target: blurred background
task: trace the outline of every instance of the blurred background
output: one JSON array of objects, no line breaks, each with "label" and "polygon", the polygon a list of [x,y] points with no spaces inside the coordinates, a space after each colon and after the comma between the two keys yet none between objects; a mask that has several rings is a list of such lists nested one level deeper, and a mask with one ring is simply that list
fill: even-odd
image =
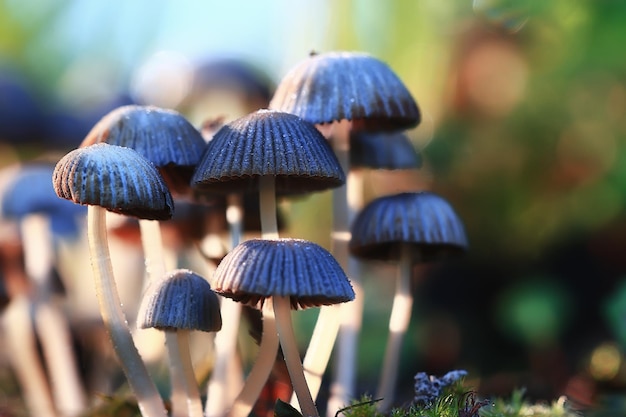
[{"label": "blurred background", "polygon": [[[439,375],[453,369],[468,369],[473,387],[485,395],[507,395],[515,387],[526,387],[529,397],[549,400],[565,393],[581,405],[601,404],[626,388],[626,207],[626,54],[626,3],[616,0],[557,0],[375,1],[241,1],[207,2],[152,0],[89,2],[62,0],[0,0],[0,168],[48,154],[61,155],[78,146],[93,124],[111,109],[124,104],[139,103],[178,109],[198,127],[217,116],[230,120],[265,105],[283,75],[312,51],[355,50],[367,52],[387,62],[407,85],[423,112],[423,122],[408,135],[424,161],[418,172],[366,172],[368,198],[410,189],[431,189],[449,200],[465,223],[471,249],[464,258],[418,268],[412,327],[403,350],[398,396],[411,397],[413,376],[421,371]],[[367,308],[360,355],[360,390],[373,392],[382,357],[393,286],[367,276],[366,291],[380,295]],[[329,195],[325,193],[284,205],[290,234],[328,245]],[[303,314],[301,336],[305,339],[316,313]],[[394,276],[390,266],[375,266],[377,272]]]}]

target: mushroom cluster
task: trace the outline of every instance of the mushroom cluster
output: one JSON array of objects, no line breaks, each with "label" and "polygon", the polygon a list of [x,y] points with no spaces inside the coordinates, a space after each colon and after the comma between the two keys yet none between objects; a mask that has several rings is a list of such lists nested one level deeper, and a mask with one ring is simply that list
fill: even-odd
[{"label": "mushroom cluster", "polygon": [[[424,189],[400,193],[393,190],[374,197],[363,179],[369,170],[404,170],[412,173],[422,165],[421,157],[406,131],[420,124],[421,111],[407,88],[386,63],[360,51],[313,54],[286,73],[268,106],[228,121],[207,122],[199,130],[179,112],[153,106],[125,105],[104,116],[90,131],[79,146],[62,157],[44,176],[58,198],[51,203],[32,198],[50,218],[55,223],[74,215],[71,209],[55,207],[69,199],[72,208],[86,206],[86,225],[92,269],[102,324],[143,417],[246,417],[253,412],[277,362],[285,361],[290,387],[291,403],[304,417],[320,416],[316,402],[337,335],[338,342],[330,400],[326,408],[330,416],[356,397],[357,353],[364,298],[361,262],[392,261],[399,265],[385,357],[379,386],[380,410],[388,410],[393,403],[400,347],[409,322],[413,297],[412,274],[415,263],[436,261],[465,252],[468,243],[462,222],[445,198]],[[127,320],[133,306],[121,305],[108,238],[110,212],[137,222],[146,267],[136,281],[146,279],[136,320]],[[330,251],[312,241],[279,235],[278,209],[282,200],[330,190],[333,220]],[[137,348],[135,329],[161,329],[168,362],[169,403],[163,400],[154,372]],[[262,319],[257,357],[249,369],[237,370],[234,364],[240,353],[242,311]],[[303,359],[300,355],[292,321],[293,311],[319,307],[320,312]],[[166,240],[166,226],[186,235],[202,259],[205,278]],[[33,397],[40,396],[37,414],[55,417],[62,408],[39,380],[34,382]],[[201,348],[206,371],[199,372],[192,329],[211,334]],[[3,201],[5,216],[13,210],[23,223],[29,212],[15,196]],[[85,392],[76,391],[74,410],[63,411],[63,415],[77,415],[85,409]],[[66,365],[63,380],[71,379],[76,370]],[[229,224],[230,246],[223,241],[224,225]],[[178,221],[193,211],[194,218],[183,223]],[[245,226],[253,223],[260,225],[258,233]],[[217,241],[215,254],[208,246]],[[244,202],[255,201],[250,210]],[[244,232],[255,234],[244,240]]]}]

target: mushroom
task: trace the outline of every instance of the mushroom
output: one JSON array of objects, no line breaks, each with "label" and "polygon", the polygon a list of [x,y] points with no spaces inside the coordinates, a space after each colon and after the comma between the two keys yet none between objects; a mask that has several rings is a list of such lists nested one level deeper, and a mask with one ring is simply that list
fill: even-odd
[{"label": "mushroom", "polygon": [[353,131],[350,135],[350,156],[351,168],[364,168],[389,170],[412,169],[420,168],[422,164],[421,154],[416,149],[405,132],[400,131],[392,132],[377,132],[373,133],[360,131]]},{"label": "mushroom", "polygon": [[215,271],[215,291],[236,301],[261,309],[270,311],[275,315],[276,327],[293,388],[305,417],[319,416],[306,382],[291,321],[291,309],[305,308],[346,302],[354,299],[354,292],[344,272],[330,253],[314,243],[297,239],[253,239],[244,242],[228,253]]},{"label": "mushroom", "polygon": [[168,346],[175,351],[181,359],[184,376],[184,392],[188,405],[188,414],[181,409],[175,410],[180,416],[197,417],[203,417],[202,405],[190,355],[188,339],[190,330],[198,330],[208,332],[218,332],[222,326],[222,321],[219,308],[219,301],[208,282],[202,277],[189,270],[183,269],[178,269],[169,273],[162,279],[152,283],[142,301],[138,318],[138,328],[155,328],[174,334],[178,343]]},{"label": "mushroom", "polygon": [[463,253],[467,248],[467,239],[462,222],[449,203],[441,197],[431,192],[404,193],[378,198],[369,203],[355,219],[352,229],[352,238],[350,242],[350,252],[361,259],[392,261],[399,262],[399,271],[389,325],[389,334],[377,396],[383,400],[377,405],[380,410],[387,410],[392,403],[402,342],[410,320],[413,299],[411,287],[412,264],[419,262],[428,262]]},{"label": "mushroom", "polygon": [[[200,132],[178,112],[153,106],[126,105],[118,108],[105,115],[91,130],[79,146],[83,147],[98,143],[104,143],[132,148],[156,166],[169,188],[175,195],[182,196],[190,195],[189,183],[196,165],[199,161],[206,144]],[[159,223],[141,218],[139,222],[148,278],[154,280],[163,277],[167,268],[164,261],[163,245]],[[173,392],[180,392],[180,386],[184,383],[182,375],[177,374],[176,370],[180,368],[179,360],[168,350],[168,356],[170,364],[170,375]],[[172,408],[185,408],[184,399],[172,397]],[[166,332],[166,345],[175,344],[176,340]]]},{"label": "mushroom", "polygon": [[[322,54],[314,54],[291,69],[280,82],[270,103],[270,108],[295,114],[327,131],[343,170],[349,175],[350,169],[350,130],[391,131],[411,128],[418,125],[421,119],[419,108],[407,88],[387,64],[368,54],[357,52],[329,52]],[[328,414],[333,415],[336,409],[347,403],[354,395],[357,339],[361,323],[363,303],[363,292],[358,275],[349,261],[347,246],[350,239],[350,224],[355,212],[348,206],[348,195],[352,191],[350,175],[347,184],[333,191],[333,217],[332,252],[351,278],[356,294],[356,301],[341,307],[344,311],[340,312],[333,308],[322,308],[304,360],[308,379],[313,386],[319,387],[341,322],[341,329],[331,401]]]},{"label": "mushroom", "polygon": [[[329,145],[313,125],[294,115],[270,110],[260,110],[229,123],[220,129],[208,144],[202,160],[198,165],[192,181],[192,187],[199,192],[209,192],[226,193],[259,191],[262,238],[267,239],[278,239],[276,207],[276,193],[287,194],[298,194],[317,191],[339,186],[346,180],[338,162]],[[236,416],[247,416],[260,393],[263,383],[268,379],[278,346],[273,315],[263,308],[264,326],[258,356],[242,390],[236,400],[231,413]]]},{"label": "mushroom", "polygon": [[86,395],[80,378],[76,356],[72,349],[71,334],[67,318],[60,307],[51,297],[51,278],[55,256],[52,229],[66,223],[75,223],[77,214],[84,212],[75,205],[60,199],[55,195],[51,180],[54,166],[42,163],[32,163],[21,166],[3,194],[1,208],[4,217],[14,219],[19,223],[24,251],[24,266],[26,274],[33,285],[34,295],[31,300],[34,317],[34,323],[41,343],[57,409],[63,416],[75,416],[84,412],[86,405]]},{"label": "mushroom", "polygon": [[103,321],[127,379],[136,396],[143,416],[166,416],[165,408],[161,398],[134,344],[118,295],[113,274],[106,231],[106,210],[143,219],[164,220],[171,217],[173,209],[172,197],[162,178],[152,164],[135,151],[129,148],[102,143],[80,148],[68,153],[57,163],[53,175],[53,185],[58,196],[88,206],[87,224],[96,292]]}]

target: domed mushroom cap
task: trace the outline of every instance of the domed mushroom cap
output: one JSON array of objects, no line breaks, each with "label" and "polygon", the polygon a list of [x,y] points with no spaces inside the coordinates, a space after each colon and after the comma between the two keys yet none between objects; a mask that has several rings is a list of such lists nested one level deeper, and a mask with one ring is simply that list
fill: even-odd
[{"label": "domed mushroom cap", "polygon": [[391,133],[381,132],[374,133],[359,131],[356,132],[352,131],[350,137],[350,166],[355,168],[360,167],[376,169],[387,169],[391,170],[408,169],[416,169],[421,167],[422,163],[422,158],[405,133],[401,132],[395,132]]},{"label": "domed mushroom cap", "polygon": [[174,330],[178,329],[195,330],[214,332],[221,330],[222,322],[218,297],[213,291],[209,283],[202,277],[189,270],[179,269],[168,274],[166,278],[156,282],[142,301],[138,316],[138,327],[143,328],[155,328],[163,330]]},{"label": "domed mushroom cap", "polygon": [[206,144],[201,134],[186,118],[176,111],[152,106],[127,105],[118,108],[105,115],[92,129],[87,135],[79,147],[83,147],[102,142],[114,145],[132,148],[156,166],[173,189],[179,191],[187,188],[195,167],[199,161],[205,148]]},{"label": "domed mushroom cap", "polygon": [[215,272],[214,279],[214,286],[217,293],[254,307],[261,308],[265,299],[274,295],[290,296],[293,309],[335,304],[354,300],[354,292],[344,272],[330,253],[315,243],[297,239],[284,239],[272,240],[252,239],[239,244],[221,262]]},{"label": "domed mushroom cap", "polygon": [[133,149],[102,143],[74,150],[65,155],[55,166],[52,179],[56,195],[82,205],[97,205],[113,212],[150,220],[165,220],[170,219],[174,208],[171,194],[155,167]]},{"label": "domed mushroom cap", "polygon": [[416,261],[427,262],[462,253],[466,251],[468,244],[463,224],[449,203],[441,197],[431,192],[418,192],[416,193],[403,193],[379,198],[368,204],[356,218],[352,227],[352,237],[349,247],[351,253],[361,258],[379,260],[400,260],[401,244],[410,244]]},{"label": "domed mushroom cap", "polygon": [[419,124],[421,117],[417,104],[403,83],[387,64],[367,54],[355,52],[331,52],[311,56],[291,69],[279,83],[269,108],[295,114],[314,124],[328,123],[345,119],[353,121],[353,129],[378,130],[394,130],[411,128]]},{"label": "domed mushroom cap", "polygon": [[222,193],[253,191],[259,188],[259,177],[268,175],[276,178],[275,186],[278,193],[294,194],[325,190],[342,185],[345,181],[345,176],[338,161],[328,143],[313,125],[292,114],[266,110],[261,110],[236,120],[222,127],[208,144],[202,160],[197,167],[191,182],[193,188]]}]

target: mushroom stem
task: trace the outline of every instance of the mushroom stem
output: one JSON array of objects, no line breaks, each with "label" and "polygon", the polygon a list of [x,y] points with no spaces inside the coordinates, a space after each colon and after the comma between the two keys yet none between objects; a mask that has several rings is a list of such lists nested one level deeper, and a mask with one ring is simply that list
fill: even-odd
[{"label": "mushroom stem", "polygon": [[252,409],[260,394],[265,383],[268,379],[276,359],[279,343],[279,339],[277,335],[276,323],[273,311],[270,304],[266,302],[262,308],[263,318],[263,329],[262,336],[256,360],[246,380],[243,388],[237,397],[229,413],[229,417],[248,417]]},{"label": "mushroom stem", "polygon": [[[170,398],[172,410],[172,416],[177,417],[185,417],[187,414],[187,406],[190,402],[189,397],[191,393],[186,390],[185,376],[183,369],[183,361],[184,361],[178,348],[178,338],[176,334],[172,332],[165,332],[165,342],[169,366],[171,390]],[[165,259],[162,240],[162,236],[159,222],[154,220],[139,219],[141,238],[147,274],[150,283],[154,283],[164,278],[166,273]]]},{"label": "mushroom stem", "polygon": [[[221,417],[225,414],[227,406],[231,402],[228,394],[231,390],[227,389],[230,368],[236,351],[237,339],[241,313],[241,304],[222,296],[221,303],[221,314],[223,321],[222,330],[215,335],[215,365],[207,387],[207,398],[205,404],[205,417]],[[230,231],[232,249],[239,244],[243,228],[243,209],[240,195],[231,193],[228,197],[228,204],[226,216]],[[237,375],[242,379],[242,375]]]},{"label": "mushroom stem", "polygon": [[130,386],[136,396],[141,413],[144,417],[167,416],[163,402],[155,385],[150,377],[133,341],[121,304],[114,279],[108,244],[106,225],[106,210],[102,207],[90,205],[88,209],[88,228],[89,244],[97,296],[104,325],[111,339],[113,347],[117,355]]},{"label": "mushroom stem", "polygon": [[71,334],[67,319],[59,307],[50,296],[50,276],[54,260],[53,245],[48,217],[37,214],[32,214],[23,218],[21,222],[22,239],[24,250],[24,264],[27,276],[32,280],[35,288],[34,311],[34,317],[35,327],[41,343],[46,365],[51,381],[52,392],[57,408],[62,416],[76,416],[82,413],[86,407],[86,397],[79,374],[75,355],[72,349]]},{"label": "mushroom stem", "polygon": [[276,207],[275,176],[271,175],[264,175],[259,178],[260,184],[260,188],[259,192],[260,196],[260,215],[262,235],[262,239],[278,239],[278,232]]},{"label": "mushroom stem", "polygon": [[179,415],[187,417],[203,417],[203,411],[200,397],[198,385],[193,368],[189,347],[189,330],[178,330],[174,332],[166,331],[166,333],[174,333],[177,342],[167,347],[172,350],[177,356],[181,358],[182,372],[184,376],[183,381],[187,404],[186,403],[187,414],[184,413],[185,410]]},{"label": "mushroom stem", "polygon": [[293,328],[291,316],[291,304],[289,296],[283,296],[273,295],[272,300],[273,306],[279,338],[286,364],[294,391],[298,399],[303,417],[315,417],[320,416],[313,400],[306,381]]},{"label": "mushroom stem", "polygon": [[[331,385],[331,395],[328,408],[327,415],[334,416],[336,410],[346,405],[354,396],[358,337],[360,330],[363,304],[362,300],[363,292],[360,279],[349,256],[348,245],[351,238],[350,227],[354,214],[348,203],[348,183],[333,190],[333,212],[332,253],[349,277],[355,293],[355,301],[341,305],[342,312],[331,319],[340,320],[339,329],[339,336],[333,381]],[[350,144],[349,137],[352,123],[346,119],[332,125],[331,144],[344,172],[349,176],[350,168]],[[328,325],[322,321],[321,326]]]},{"label": "mushroom stem", "polygon": [[19,381],[29,413],[34,416],[49,417],[56,417],[57,414],[54,407],[49,385],[36,348],[36,342],[31,324],[30,307],[30,302],[24,294],[13,295],[11,302],[2,315],[2,321],[6,344],[12,366]]},{"label": "mushroom stem", "polygon": [[[312,398],[317,398],[323,376],[330,358],[339,327],[339,320],[335,319],[341,314],[341,305],[321,306],[316,324],[307,349],[303,362],[303,367],[306,379]],[[294,391],[290,402],[293,407],[299,407],[296,394]],[[320,325],[323,323],[327,325]]]},{"label": "mushroom stem", "polygon": [[399,268],[399,272],[396,283],[396,289],[389,324],[389,337],[387,343],[380,382],[377,394],[377,397],[382,399],[377,406],[380,411],[385,411],[389,409],[393,402],[402,342],[410,321],[413,299],[411,288],[411,273],[412,269],[411,248],[407,243],[401,246],[401,255]]}]

